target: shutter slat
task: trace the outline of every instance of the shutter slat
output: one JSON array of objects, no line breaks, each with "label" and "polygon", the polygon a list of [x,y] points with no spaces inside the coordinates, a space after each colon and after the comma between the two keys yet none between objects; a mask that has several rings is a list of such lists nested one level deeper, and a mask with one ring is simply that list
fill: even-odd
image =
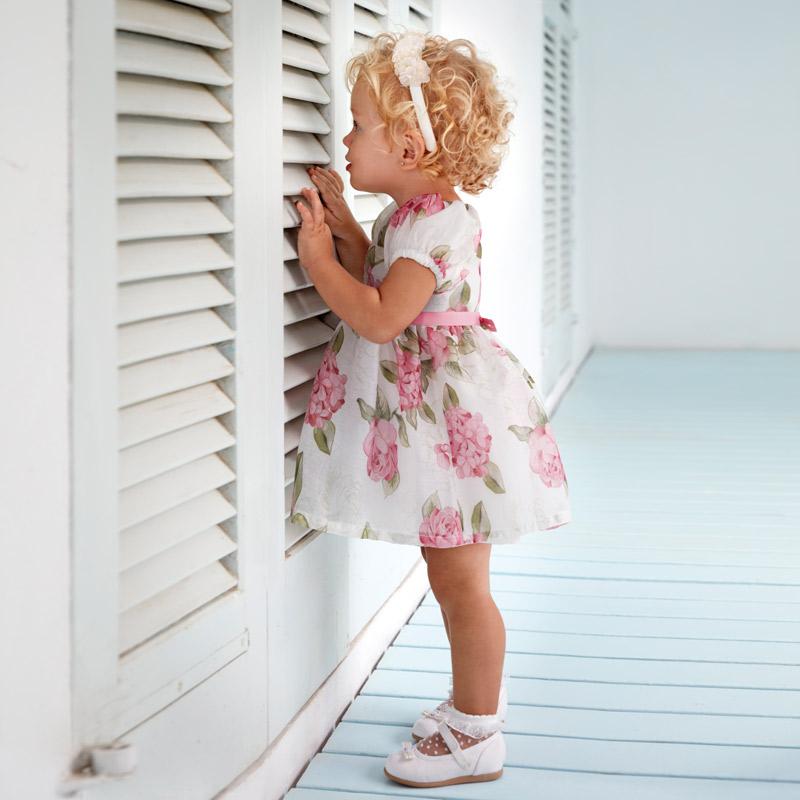
[{"label": "shutter slat", "polygon": [[225,0],[179,0],[180,3],[220,13],[224,13],[231,10],[231,4]]},{"label": "shutter slat", "polygon": [[293,3],[282,3],[282,30],[321,44],[327,44],[331,41],[330,34],[321,23],[319,17],[312,11],[301,8]]},{"label": "shutter slat", "polygon": [[371,41],[371,37],[356,32],[354,36],[353,53],[360,54],[369,48]]},{"label": "shutter slat", "polygon": [[122,241],[138,239],[196,234],[218,234],[233,231],[233,225],[214,202],[205,198],[165,199],[164,198],[123,200],[118,203],[118,239]]},{"label": "shutter slat", "polygon": [[319,74],[328,74],[330,70],[323,56],[316,45],[308,40],[284,32],[282,39],[282,63],[289,66]]},{"label": "shutter slat", "polygon": [[354,12],[354,27],[356,32],[369,37],[373,37],[383,29],[383,27],[373,13],[355,5]]},{"label": "shutter slat", "polygon": [[[302,6],[310,10],[320,14],[330,14],[330,5],[324,0],[292,0],[297,5]],[[284,9],[286,4],[284,2]]]},{"label": "shutter slat", "polygon": [[173,120],[161,118],[122,116],[118,120],[117,155],[121,157],[129,156],[169,158],[226,160],[232,158],[232,152],[210,127],[204,123],[192,120]]},{"label": "shutter slat", "polygon": [[235,444],[235,439],[217,419],[210,419],[161,436],[138,445],[127,448],[119,453],[119,488],[124,489],[207,455],[218,452]]},{"label": "shutter slat", "polygon": [[138,362],[163,356],[181,351],[232,340],[236,334],[213,310],[206,310],[174,316],[167,316],[139,323],[134,323],[121,327],[118,331],[119,366],[126,366]]},{"label": "shutter slat", "polygon": [[206,419],[226,413],[234,408],[234,402],[213,382],[166,394],[120,410],[118,432],[120,448],[128,447],[163,434]]},{"label": "shutter slat", "polygon": [[375,194],[357,194],[354,200],[354,215],[359,222],[367,222],[371,225],[385,207],[385,203],[381,202]]},{"label": "shutter slat", "polygon": [[285,392],[314,378],[324,354],[324,347],[320,346],[297,354],[284,360],[284,375],[283,388]]},{"label": "shutter slat", "polygon": [[283,97],[320,104],[329,104],[331,100],[329,95],[319,80],[311,73],[288,66],[284,66],[282,70],[282,91]]},{"label": "shutter slat", "polygon": [[387,15],[388,11],[386,3],[384,0],[356,0],[356,5],[380,15]]},{"label": "shutter slat", "polygon": [[217,525],[235,516],[236,510],[222,495],[219,491],[214,490],[206,493],[140,524],[126,529],[120,537],[119,564],[120,571],[130,568],[187,539],[212,526]]},{"label": "shutter slat", "polygon": [[235,479],[235,474],[217,454],[207,456],[121,491],[120,496],[120,525],[122,529],[141,523],[166,511],[174,508],[204,493],[221,487]]},{"label": "shutter slat", "polygon": [[153,76],[226,87],[232,83],[232,79],[215,59],[203,48],[195,45],[147,36],[123,31],[116,34],[116,67],[119,72]]},{"label": "shutter slat", "polygon": [[303,288],[307,288],[314,285],[308,276],[306,272],[300,265],[299,260],[294,260],[289,263],[284,265],[284,274],[283,291],[286,292],[296,291]]},{"label": "shutter slat", "polygon": [[432,12],[430,0],[409,0],[409,8],[414,10],[417,13],[425,17],[432,17]]},{"label": "shutter slat", "polygon": [[118,159],[117,178],[117,196],[123,199],[157,197],[202,196],[227,196],[232,194],[232,187],[210,163],[204,161],[172,159],[136,158],[134,159]]},{"label": "shutter slat", "polygon": [[284,321],[286,325],[317,316],[329,309],[315,288],[313,287],[292,292],[284,296]]},{"label": "shutter slat", "polygon": [[214,345],[190,351],[162,357],[120,368],[119,373],[119,405],[123,407],[172,392],[210,381],[218,380],[233,373],[234,367]]},{"label": "shutter slat", "polygon": [[430,27],[430,19],[427,17],[422,15],[414,9],[410,8],[408,14],[408,25],[409,29],[425,32],[429,31]]},{"label": "shutter slat", "polygon": [[156,317],[229,304],[234,301],[234,295],[211,273],[200,273],[190,275],[148,280],[126,284],[118,290],[118,312],[120,324],[149,319]]},{"label": "shutter slat", "polygon": [[118,29],[181,41],[218,49],[231,48],[232,42],[214,23],[205,13],[190,6],[164,0],[116,0],[116,25]]},{"label": "shutter slat", "polygon": [[[330,157],[318,139],[311,134],[300,133],[292,131],[284,131],[282,139],[282,146],[283,160],[285,164],[312,164],[330,164]],[[306,184],[311,179],[307,178]]]},{"label": "shutter slat", "polygon": [[117,81],[117,113],[188,119],[216,123],[230,122],[232,118],[230,111],[204,86],[194,83],[141,75],[119,74]]},{"label": "shutter slat", "polygon": [[120,650],[125,652],[142,643],[160,631],[177,622],[230,589],[236,586],[238,580],[219,562],[215,562],[144,602],[120,615]]},{"label": "shutter slat", "polygon": [[123,242],[118,245],[118,277],[120,282],[225,268],[233,265],[233,258],[210,236],[185,236],[180,238]]},{"label": "shutter slat", "polygon": [[294,419],[304,414],[311,394],[312,384],[306,382],[289,390],[284,393],[284,423]]},{"label": "shutter slat", "polygon": [[323,343],[327,343],[330,339],[333,331],[328,325],[318,319],[307,319],[292,325],[284,325],[284,357],[288,357],[304,350],[309,349]]},{"label": "shutter slat", "polygon": [[321,135],[330,134],[330,126],[315,106],[306,101],[283,98],[284,131],[296,131]]},{"label": "shutter slat", "polygon": [[120,591],[119,608],[120,612],[126,611],[235,550],[237,545],[220,527],[214,526],[189,539],[184,541],[144,562],[120,573]]}]

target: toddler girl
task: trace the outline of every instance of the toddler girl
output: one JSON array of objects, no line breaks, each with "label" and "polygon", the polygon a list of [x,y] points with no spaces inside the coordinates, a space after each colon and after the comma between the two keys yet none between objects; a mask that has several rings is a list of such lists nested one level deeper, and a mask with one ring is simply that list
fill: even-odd
[{"label": "toddler girl", "polygon": [[374,222],[369,241],[342,198],[344,184],[336,170],[310,169],[315,187],[301,190],[310,207],[299,201],[298,257],[325,303],[340,317],[316,374],[298,442],[291,520],[320,531],[420,547],[451,646],[451,695],[434,709],[424,711],[411,730],[415,740],[387,758],[383,770],[390,780],[420,788],[500,778],[506,753],[502,730],[507,702],[503,670],[506,629],[489,590],[490,545],[514,543],[525,533],[553,529],[571,521],[567,481],[549,420],[532,376],[495,334],[493,321],[479,315],[482,222],[475,207],[460,198],[453,186],[475,195],[487,189],[499,169],[513,116],[496,84],[496,68],[479,57],[471,41],[412,32],[375,35],[368,50],[346,64],[354,126],[343,140],[352,187],[393,197]]}]

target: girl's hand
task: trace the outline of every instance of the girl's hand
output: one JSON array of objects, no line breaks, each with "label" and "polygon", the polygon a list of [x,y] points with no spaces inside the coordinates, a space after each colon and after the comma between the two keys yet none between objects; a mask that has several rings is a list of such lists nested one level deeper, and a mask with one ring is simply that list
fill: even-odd
[{"label": "girl's hand", "polygon": [[342,239],[347,238],[352,232],[355,226],[360,226],[343,197],[344,187],[344,182],[336,170],[313,166],[308,169],[309,176],[319,191],[325,208],[325,220],[335,238]]},{"label": "girl's hand", "polygon": [[310,210],[299,200],[296,204],[301,217],[301,227],[298,232],[298,256],[301,266],[308,269],[313,265],[328,259],[336,260],[331,230],[325,221],[325,214],[318,193],[312,187],[302,187],[301,192],[304,198],[310,197],[311,208]]}]

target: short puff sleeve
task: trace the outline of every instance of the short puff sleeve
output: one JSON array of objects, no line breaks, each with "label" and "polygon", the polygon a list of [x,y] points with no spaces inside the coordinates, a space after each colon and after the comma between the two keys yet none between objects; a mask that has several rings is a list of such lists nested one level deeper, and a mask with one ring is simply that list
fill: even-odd
[{"label": "short puff sleeve", "polygon": [[393,212],[388,221],[385,243],[385,259],[389,268],[397,258],[410,258],[431,270],[435,275],[438,287],[444,280],[446,271],[453,261],[454,249],[461,238],[460,233],[464,223],[456,204],[445,205],[438,193],[411,199]]}]

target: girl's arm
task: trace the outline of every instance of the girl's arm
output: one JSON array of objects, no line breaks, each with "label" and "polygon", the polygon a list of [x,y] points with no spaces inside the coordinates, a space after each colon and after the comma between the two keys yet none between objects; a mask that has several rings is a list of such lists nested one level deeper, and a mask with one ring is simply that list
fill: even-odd
[{"label": "girl's arm", "polygon": [[395,260],[380,287],[371,287],[356,279],[338,262],[331,256],[310,263],[308,267],[309,274],[318,292],[328,306],[360,335],[375,343],[384,343],[390,341],[407,327],[428,302],[436,286],[436,279],[431,271],[414,260],[402,257]]},{"label": "girl's arm", "polygon": [[298,255],[300,263],[306,270],[323,300],[334,313],[360,335],[375,343],[381,344],[390,341],[410,323],[425,306],[436,286],[436,277],[430,269],[409,258],[399,257],[392,263],[386,276],[379,287],[369,286],[353,276],[334,256],[334,238],[325,218],[324,210],[319,196],[315,190],[303,187],[300,194],[311,199],[311,209],[300,200],[296,205],[302,221],[298,236]]},{"label": "girl's arm", "polygon": [[345,232],[334,240],[339,260],[349,273],[358,280],[363,282],[364,265],[367,251],[371,245],[371,241],[357,222]]}]

